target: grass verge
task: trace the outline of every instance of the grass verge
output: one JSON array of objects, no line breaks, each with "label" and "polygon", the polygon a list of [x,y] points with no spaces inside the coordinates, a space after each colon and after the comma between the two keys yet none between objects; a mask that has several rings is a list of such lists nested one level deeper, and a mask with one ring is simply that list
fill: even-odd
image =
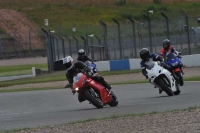
[{"label": "grass verge", "polygon": [[[61,87],[45,87],[43,88],[24,88],[14,89],[10,89],[0,90],[0,93],[11,92],[17,92],[26,91],[30,91],[43,90],[50,90],[57,89],[61,89]],[[63,88],[63,87],[62,86],[62,88]]]},{"label": "grass verge", "polygon": [[25,64],[27,65],[23,65],[9,66],[0,66],[0,76],[4,77],[7,76],[16,76],[23,75],[32,74],[32,67],[39,68],[39,69],[47,71],[48,69],[48,68],[47,64]]},{"label": "grass verge", "polygon": [[[60,81],[64,81],[66,80],[65,73],[67,71],[59,71],[61,72],[50,73],[52,74],[43,75],[36,77],[21,79],[9,81],[1,81],[0,83],[0,87],[5,87],[15,85],[27,84],[42,83],[47,82]],[[129,74],[132,73],[137,73],[142,71],[140,70],[124,70],[122,71],[111,71],[99,72],[99,75],[105,76],[112,75]]]}]

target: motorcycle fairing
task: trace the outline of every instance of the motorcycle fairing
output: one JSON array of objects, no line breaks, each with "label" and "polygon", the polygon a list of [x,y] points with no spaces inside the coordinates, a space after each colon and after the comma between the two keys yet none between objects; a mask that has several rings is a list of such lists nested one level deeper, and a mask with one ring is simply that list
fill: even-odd
[{"label": "motorcycle fairing", "polygon": [[107,103],[111,101],[112,99],[112,97],[109,97],[108,91],[106,91],[104,87],[100,84],[90,78],[87,78],[86,75],[82,74],[83,73],[78,73],[77,76],[76,76],[72,79],[74,80],[73,87],[74,88],[79,88],[78,92],[81,92],[83,88],[84,89],[88,89],[88,88],[90,89],[91,88],[97,91],[98,92],[99,92],[101,99],[103,103]]},{"label": "motorcycle fairing", "polygon": [[93,80],[90,80],[87,85],[88,86],[89,86],[94,89],[98,91],[100,94],[101,99],[103,103],[107,103],[111,101],[112,99],[113,98],[108,96],[109,94],[108,93],[102,85]]},{"label": "motorcycle fairing", "polygon": [[[172,53],[166,55],[167,63],[168,65],[174,69],[178,68],[180,68],[181,62],[180,58],[179,58]],[[176,70],[177,72],[178,70],[178,69]],[[179,70],[180,70],[181,69],[179,69]]]},{"label": "motorcycle fairing", "polygon": [[163,75],[169,79],[171,87],[170,87],[173,92],[175,92],[177,89],[175,85],[176,85],[175,80],[171,73],[166,69],[164,69],[164,68],[160,66],[158,62],[150,61],[146,63],[145,63],[147,67],[146,72],[147,70],[148,78],[150,79],[151,83],[157,86],[158,87],[160,86],[156,85],[155,80],[157,77],[158,79],[160,75]]}]

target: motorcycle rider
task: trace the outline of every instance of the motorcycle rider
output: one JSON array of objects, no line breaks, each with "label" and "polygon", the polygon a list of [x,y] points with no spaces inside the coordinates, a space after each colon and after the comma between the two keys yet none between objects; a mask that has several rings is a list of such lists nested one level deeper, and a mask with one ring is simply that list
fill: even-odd
[{"label": "motorcycle rider", "polygon": [[84,62],[89,60],[89,61],[93,62],[93,60],[88,57],[85,53],[84,49],[80,49],[78,52],[78,56],[77,60],[80,61]]},{"label": "motorcycle rider", "polygon": [[[161,52],[162,58],[163,56],[164,60],[167,52],[171,52],[175,54],[177,57],[182,58],[179,56],[180,52],[176,51],[176,49],[175,48],[171,46],[171,43],[169,39],[165,39],[165,41],[164,39],[162,45],[163,43],[163,47],[160,52]],[[183,65],[181,62],[180,68],[183,74],[184,74],[182,67]]]},{"label": "motorcycle rider", "polygon": [[[147,48],[142,48],[139,53],[140,54],[140,58],[142,59],[140,63],[142,69],[142,73],[146,78],[146,79],[148,78],[146,68],[145,62],[150,60],[150,59],[154,61],[159,61],[161,62],[161,66],[171,72],[173,76],[177,83],[178,83],[179,79],[174,73],[171,67],[165,63],[163,57],[155,53],[151,53],[151,55],[149,51]],[[161,92],[163,91],[159,89],[159,94],[163,93]]]},{"label": "motorcycle rider", "polygon": [[[67,70],[66,75],[66,77],[70,85],[71,84],[72,86],[73,82],[73,77],[80,72],[84,72],[84,71],[86,72],[86,76],[91,78],[99,83],[104,86],[106,90],[110,93],[112,93],[111,89],[112,87],[106,82],[102,76],[93,75],[93,71],[92,73],[91,68],[86,65],[82,62],[80,61],[74,62],[72,57],[70,56],[66,56],[63,60],[63,64]],[[81,102],[85,100],[81,95],[78,95],[78,99],[80,103]],[[76,92],[72,91],[73,94]],[[67,86],[66,84],[65,89]]]},{"label": "motorcycle rider", "polygon": [[92,62],[94,61],[88,57],[85,53],[84,49],[80,49],[78,52],[78,56],[77,61],[80,61],[84,63],[87,61],[91,61],[95,66],[95,68],[93,68],[93,72],[97,74],[96,64]]}]

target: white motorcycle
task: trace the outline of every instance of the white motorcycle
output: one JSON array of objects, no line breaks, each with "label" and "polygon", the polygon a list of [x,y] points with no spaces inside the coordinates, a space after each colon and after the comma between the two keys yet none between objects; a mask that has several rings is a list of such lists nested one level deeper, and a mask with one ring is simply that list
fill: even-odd
[{"label": "white motorcycle", "polygon": [[176,82],[174,78],[171,73],[172,72],[170,72],[166,69],[161,66],[159,61],[147,61],[146,63],[145,61],[146,68],[148,79],[150,79],[150,82],[154,85],[161,90],[166,92],[168,96],[179,95],[181,91],[180,92],[179,86]]}]

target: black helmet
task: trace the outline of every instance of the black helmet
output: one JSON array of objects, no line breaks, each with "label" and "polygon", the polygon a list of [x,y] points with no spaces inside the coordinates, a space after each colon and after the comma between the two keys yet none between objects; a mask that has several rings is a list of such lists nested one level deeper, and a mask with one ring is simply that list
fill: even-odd
[{"label": "black helmet", "polygon": [[148,49],[146,48],[142,48],[139,53],[140,54],[140,58],[145,61],[148,61],[149,60],[149,56],[150,54]]},{"label": "black helmet", "polygon": [[78,52],[78,56],[84,56],[85,54],[85,53],[84,49],[80,49]]},{"label": "black helmet", "polygon": [[167,50],[171,47],[170,46],[171,43],[169,39],[165,39],[163,42],[163,47],[166,51]]}]

